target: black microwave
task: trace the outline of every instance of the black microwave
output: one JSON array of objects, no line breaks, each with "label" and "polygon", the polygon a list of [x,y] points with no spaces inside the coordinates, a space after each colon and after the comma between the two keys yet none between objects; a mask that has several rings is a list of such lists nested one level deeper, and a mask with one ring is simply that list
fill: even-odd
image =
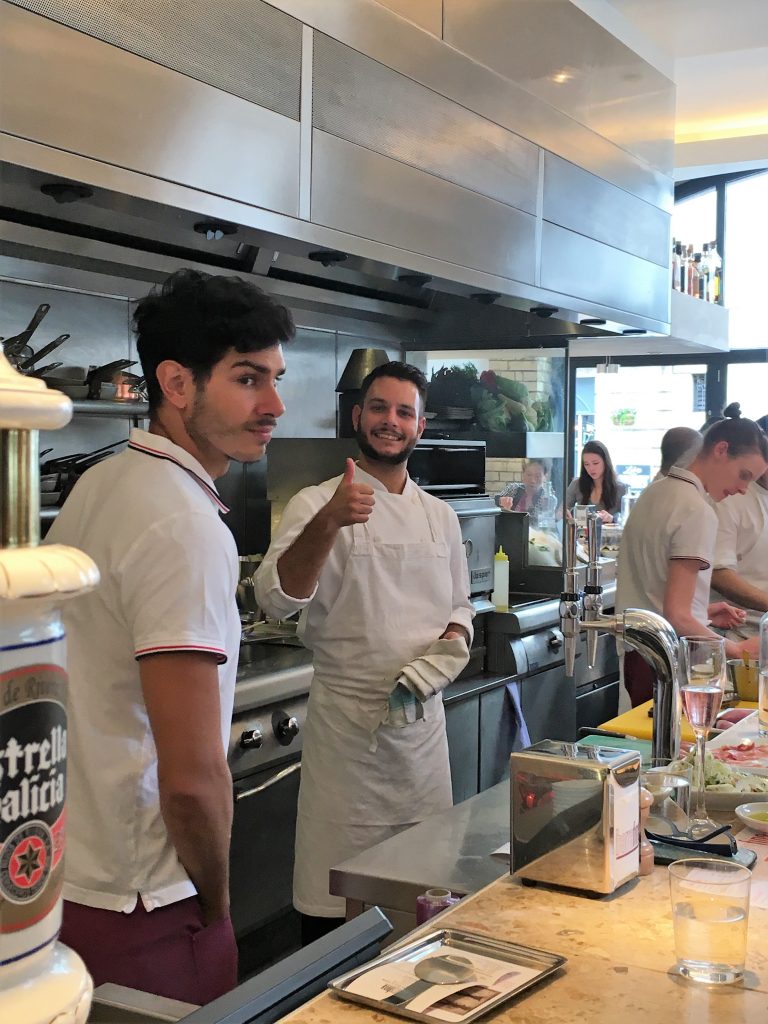
[{"label": "black microwave", "polygon": [[442,498],[458,497],[485,493],[486,453],[486,443],[481,441],[427,440],[422,438],[412,453],[408,465],[408,472],[412,479],[426,491]]}]

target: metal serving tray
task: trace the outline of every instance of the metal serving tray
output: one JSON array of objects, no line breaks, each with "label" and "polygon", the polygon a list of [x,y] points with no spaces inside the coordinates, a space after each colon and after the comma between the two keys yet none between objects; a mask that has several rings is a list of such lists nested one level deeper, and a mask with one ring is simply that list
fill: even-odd
[{"label": "metal serving tray", "polygon": [[[480,934],[448,929],[441,929],[425,935],[341,976],[328,984],[329,989],[338,997],[413,1020],[442,1024],[449,1018],[463,1024],[477,1020],[563,967],[568,960],[564,957],[537,949],[495,939]],[[433,1015],[429,1010],[422,1012],[412,1010],[403,1005],[393,1005],[394,996],[387,999],[374,998],[349,990],[350,985],[375,969],[392,964],[416,964],[442,947],[450,947],[458,954],[464,952],[535,971],[534,975],[526,977],[512,987],[480,1002],[477,1007],[460,1016]],[[464,988],[487,988],[484,982],[471,978],[463,983]],[[462,984],[449,985],[433,985],[436,994],[443,990],[447,995]],[[414,971],[412,980],[414,987],[418,987],[418,978]],[[423,983],[423,991],[427,992],[427,983]]]}]

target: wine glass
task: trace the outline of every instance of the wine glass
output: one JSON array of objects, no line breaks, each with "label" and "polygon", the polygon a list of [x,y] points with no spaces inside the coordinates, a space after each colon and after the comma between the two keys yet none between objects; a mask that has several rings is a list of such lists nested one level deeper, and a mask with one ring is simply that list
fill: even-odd
[{"label": "wine glass", "polygon": [[718,826],[707,816],[705,804],[705,747],[709,732],[713,726],[721,706],[726,679],[725,639],[718,637],[692,637],[682,637],[680,642],[685,681],[681,689],[683,708],[696,737],[696,754],[693,781],[695,805],[689,824],[689,832],[693,837],[710,832]]}]

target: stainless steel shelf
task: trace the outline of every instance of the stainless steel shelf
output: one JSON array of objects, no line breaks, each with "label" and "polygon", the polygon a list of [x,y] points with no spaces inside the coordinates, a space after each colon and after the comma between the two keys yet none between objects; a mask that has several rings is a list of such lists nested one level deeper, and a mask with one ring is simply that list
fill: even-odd
[{"label": "stainless steel shelf", "polygon": [[133,402],[127,402],[103,400],[94,401],[84,400],[75,400],[73,404],[74,414],[99,417],[134,419],[148,418],[148,403],[139,401]]}]

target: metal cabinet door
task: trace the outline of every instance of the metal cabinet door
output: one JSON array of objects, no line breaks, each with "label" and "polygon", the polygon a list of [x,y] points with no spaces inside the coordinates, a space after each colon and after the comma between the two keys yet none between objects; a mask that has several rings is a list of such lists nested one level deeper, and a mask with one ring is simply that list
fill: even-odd
[{"label": "metal cabinet door", "polygon": [[481,792],[488,788],[509,777],[509,757],[512,751],[524,749],[520,738],[518,725],[511,699],[507,692],[505,683],[495,689],[482,694],[480,698],[480,770],[479,787]]},{"label": "metal cabinet door", "polygon": [[473,696],[450,701],[445,704],[445,713],[454,805],[478,793],[479,755],[479,696]]},{"label": "metal cabinet door", "polygon": [[295,760],[291,763],[268,768],[235,783],[235,802],[230,854],[230,892],[232,922],[238,938],[256,930],[289,910],[292,905],[292,884],[295,834],[300,770],[300,761]]},{"label": "metal cabinet door", "polygon": [[576,722],[576,692],[574,680],[565,676],[563,665],[526,678],[522,681],[522,706],[532,744],[544,739],[575,741],[577,733]]}]

